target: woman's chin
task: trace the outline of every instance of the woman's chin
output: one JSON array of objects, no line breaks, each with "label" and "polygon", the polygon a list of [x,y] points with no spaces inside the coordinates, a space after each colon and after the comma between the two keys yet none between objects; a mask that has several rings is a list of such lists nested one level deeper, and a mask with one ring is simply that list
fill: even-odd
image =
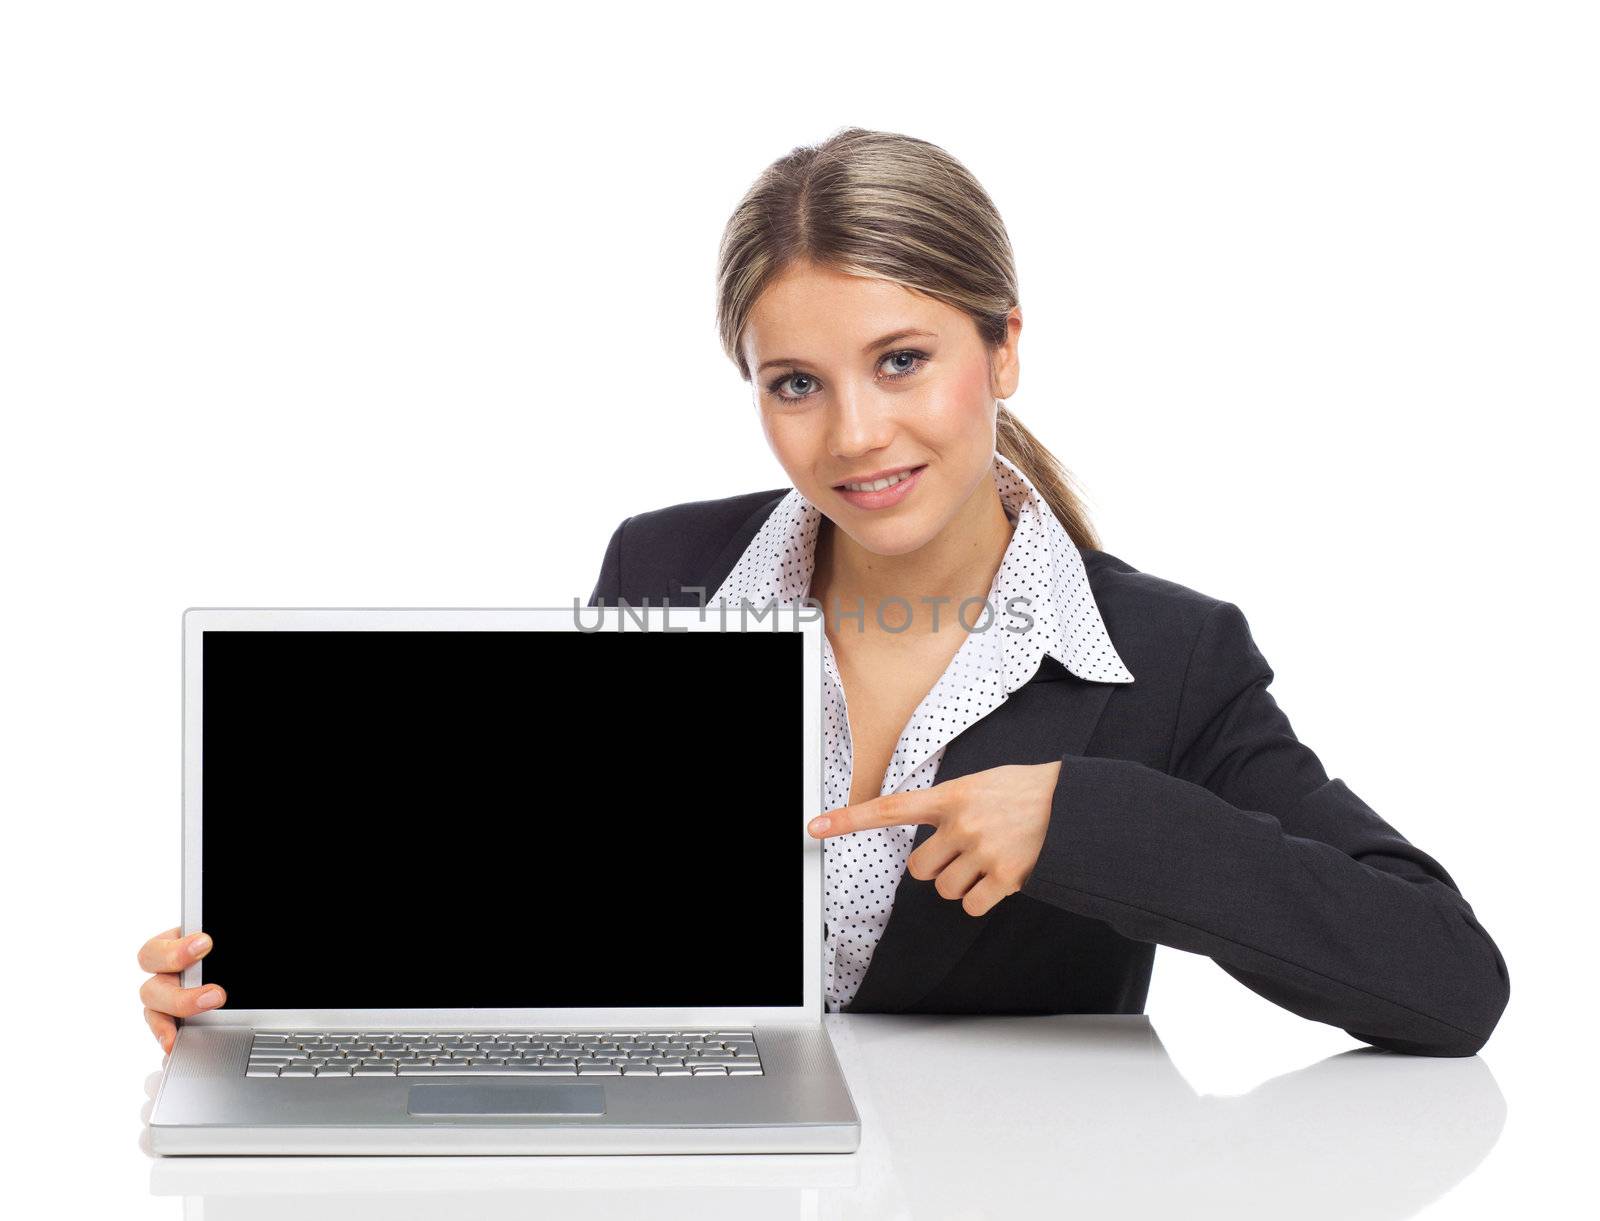
[{"label": "woman's chin", "polygon": [[892,557],[912,553],[926,545],[934,533],[922,525],[920,517],[891,520],[871,520],[863,522],[859,519],[835,522],[863,549],[877,556]]}]

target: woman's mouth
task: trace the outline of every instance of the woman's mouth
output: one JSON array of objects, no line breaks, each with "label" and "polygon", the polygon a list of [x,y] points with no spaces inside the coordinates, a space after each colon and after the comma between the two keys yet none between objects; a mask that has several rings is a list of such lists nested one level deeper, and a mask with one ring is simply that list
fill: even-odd
[{"label": "woman's mouth", "polygon": [[867,509],[883,509],[899,503],[908,497],[919,481],[921,473],[926,469],[926,464],[897,468],[859,480],[853,480],[834,486],[842,498],[855,507]]}]

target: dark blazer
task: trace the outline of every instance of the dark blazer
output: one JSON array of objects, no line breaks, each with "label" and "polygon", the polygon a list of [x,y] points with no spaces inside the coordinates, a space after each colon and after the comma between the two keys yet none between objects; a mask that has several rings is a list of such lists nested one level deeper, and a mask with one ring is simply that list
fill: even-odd
[{"label": "dark blazer", "polygon": [[[1038,865],[1021,889],[976,918],[925,881],[901,874],[888,923],[848,1012],[949,1013],[1142,1013],[1157,943],[1208,956],[1249,988],[1295,1014],[1334,1025],[1373,1046],[1414,1054],[1467,1057],[1483,1047],[1509,1000],[1505,960],[1444,868],[1385,821],[1299,742],[1268,689],[1273,675],[1237,606],[1142,572],[1105,551],[1082,548],[1089,581],[1108,632],[1136,681],[1122,684],[1081,680],[1047,655],[1031,681],[947,744],[935,782],[1003,764],[1063,761]],[[629,516],[612,533],[589,604],[698,606],[711,597],[788,487],[687,503]],[[935,828],[923,824],[913,842],[923,843]]]}]

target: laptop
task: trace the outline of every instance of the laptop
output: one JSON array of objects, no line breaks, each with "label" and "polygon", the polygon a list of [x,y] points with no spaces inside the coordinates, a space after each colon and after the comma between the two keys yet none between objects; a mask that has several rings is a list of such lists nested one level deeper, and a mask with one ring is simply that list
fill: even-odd
[{"label": "laptop", "polygon": [[224,1007],[182,1020],[148,1119],[154,1154],[571,1154],[855,1152],[860,1119],[824,1025],[821,844],[804,829],[821,804],[821,615],[803,606],[769,607],[765,616],[714,606],[507,609],[191,608],[184,613],[183,934],[210,932],[215,948],[181,977],[185,988],[216,981],[228,994]]}]

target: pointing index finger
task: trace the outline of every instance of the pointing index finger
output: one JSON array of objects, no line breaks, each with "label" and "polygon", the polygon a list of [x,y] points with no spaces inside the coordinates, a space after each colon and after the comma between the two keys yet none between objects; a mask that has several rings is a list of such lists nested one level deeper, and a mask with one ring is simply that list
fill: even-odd
[{"label": "pointing index finger", "polygon": [[830,810],[812,820],[808,827],[809,833],[820,839],[861,830],[891,825],[929,824],[939,825],[939,811],[936,804],[937,796],[932,789],[890,793],[851,805]]}]

